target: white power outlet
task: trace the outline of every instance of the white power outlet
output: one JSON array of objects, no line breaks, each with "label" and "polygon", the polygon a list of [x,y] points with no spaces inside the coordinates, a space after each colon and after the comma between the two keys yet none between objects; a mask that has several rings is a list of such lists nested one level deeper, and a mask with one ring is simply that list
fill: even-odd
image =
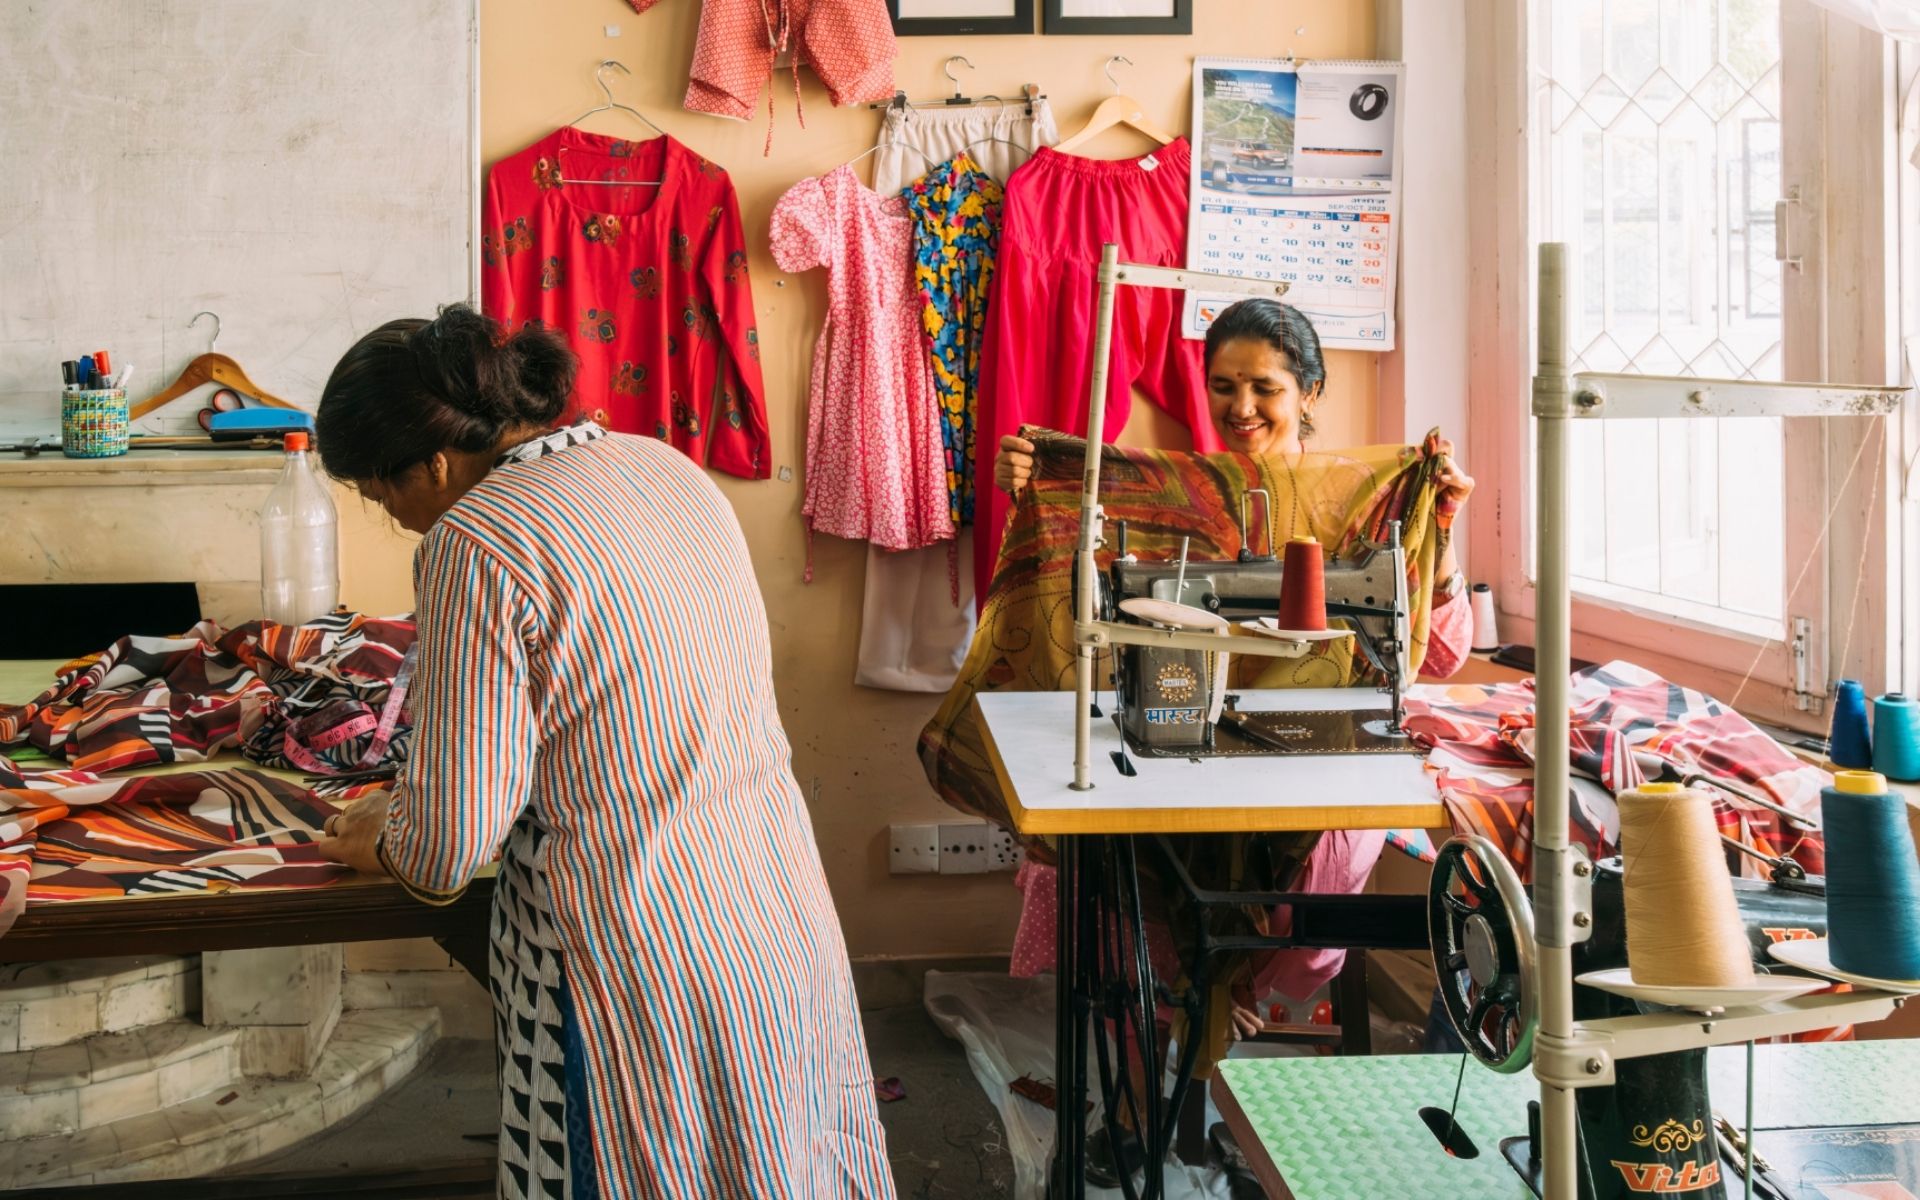
[{"label": "white power outlet", "polygon": [[973,821],[956,823],[944,823],[939,826],[939,874],[965,874],[984,873],[989,870],[988,834],[990,828],[986,822]]},{"label": "white power outlet", "polygon": [[907,824],[890,826],[889,871],[893,874],[939,873],[941,867],[940,843],[942,827],[936,824]]},{"label": "white power outlet", "polygon": [[988,871],[1017,871],[1024,864],[1025,854],[1024,848],[1017,836],[1010,831],[995,824],[988,831]]}]

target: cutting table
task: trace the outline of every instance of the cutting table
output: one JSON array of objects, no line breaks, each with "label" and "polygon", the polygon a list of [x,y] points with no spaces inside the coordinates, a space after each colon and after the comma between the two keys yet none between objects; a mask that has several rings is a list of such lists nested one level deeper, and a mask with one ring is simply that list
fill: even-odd
[{"label": "cutting table", "polygon": [[[484,986],[488,978],[486,939],[492,888],[491,867],[455,902],[442,908],[421,904],[388,878],[356,876],[322,889],[239,888],[217,893],[185,893],[34,904],[0,940],[0,962],[17,963],[66,959],[194,952],[338,942],[433,937]],[[21,703],[43,691],[62,662],[0,659],[0,702]],[[176,764],[125,773],[131,775],[248,768],[263,771],[232,754],[221,754],[209,762]],[[284,779],[300,780],[296,772],[262,771]]]},{"label": "cutting table", "polygon": [[[1211,1088],[1216,1103],[1271,1200],[1354,1200],[1359,1197],[1392,1197],[1396,1200],[1532,1200],[1533,1194],[1499,1152],[1499,1141],[1527,1134],[1527,1103],[1538,1098],[1538,1082],[1531,1073],[1498,1074],[1469,1063],[1460,1095],[1457,1124],[1479,1153],[1471,1159],[1447,1155],[1418,1113],[1425,1106],[1449,1109],[1459,1074],[1460,1055],[1432,1055],[1321,1059],[1232,1059],[1220,1064]],[[1871,1041],[1763,1046],[1755,1048],[1755,1147],[1764,1159],[1788,1130],[1847,1126],[1893,1127],[1920,1123],[1920,1041]],[[1718,1110],[1739,1125],[1746,1116],[1738,1104],[1747,1084],[1745,1048],[1728,1046],[1708,1051],[1712,1095],[1730,1098]],[[1811,1196],[1899,1197],[1914,1194],[1882,1184],[1877,1191],[1811,1192]],[[1740,1195],[1740,1181],[1730,1175],[1727,1194]],[[1888,1181],[1913,1188],[1915,1180]]]},{"label": "cutting table", "polygon": [[[216,893],[183,893],[31,904],[0,941],[0,963],[26,963],[69,959],[164,954],[431,937],[485,989],[489,982],[488,933],[495,869],[491,865],[478,874],[459,899],[443,907],[420,903],[389,878],[357,875],[318,889],[238,888]],[[175,1180],[61,1188],[59,1194],[74,1200],[223,1195],[261,1197],[348,1193],[381,1184],[482,1186],[492,1180],[492,1157],[395,1173],[342,1171],[319,1176],[276,1176],[229,1180],[231,1192],[220,1182]],[[0,659],[0,701],[19,704],[43,691],[62,662]],[[127,774],[259,768],[228,752],[208,762],[170,765]],[[301,779],[295,772],[263,771],[284,779]],[[38,1196],[39,1191],[0,1195]]]},{"label": "cutting table", "polygon": [[[1158,856],[1164,884],[1185,888],[1187,899],[1199,906],[1289,905],[1295,914],[1289,936],[1257,939],[1259,946],[1201,933],[1198,961],[1189,965],[1188,1014],[1192,1031],[1163,1116],[1156,1104],[1145,1162],[1164,1163],[1195,1064],[1190,1054],[1205,1038],[1205,1007],[1212,953],[1261,948],[1425,948],[1427,941],[1423,896],[1208,892],[1184,875],[1166,835],[1434,827],[1447,821],[1439,796],[1416,754],[1297,755],[1233,759],[1131,758],[1132,774],[1124,774],[1114,759],[1123,742],[1111,720],[1092,723],[1093,789],[1074,791],[1070,752],[1075,696],[1064,693],[985,693],[976,697],[987,751],[1017,827],[1022,833],[1054,835],[1058,854],[1058,925],[1056,1080],[1059,1092],[1054,1196],[1059,1200],[1084,1195],[1086,1126],[1081,1119],[1088,1090],[1088,1023],[1097,1015],[1152,1030],[1152,985],[1116,978],[1112,961],[1146,962],[1138,905],[1135,851]],[[1384,697],[1365,688],[1240,692],[1240,705],[1249,712],[1384,707]],[[1118,1087],[1102,1056],[1099,1068],[1109,1113]],[[1104,939],[1118,936],[1135,949],[1131,956],[1099,952]],[[1116,932],[1100,922],[1112,912],[1132,912],[1131,928]],[[1134,996],[1129,1014],[1113,1011],[1116,988]],[[1366,1029],[1364,991],[1342,1007],[1359,1009],[1358,1029]],[[1150,1171],[1144,1197],[1156,1195],[1157,1175]]]}]

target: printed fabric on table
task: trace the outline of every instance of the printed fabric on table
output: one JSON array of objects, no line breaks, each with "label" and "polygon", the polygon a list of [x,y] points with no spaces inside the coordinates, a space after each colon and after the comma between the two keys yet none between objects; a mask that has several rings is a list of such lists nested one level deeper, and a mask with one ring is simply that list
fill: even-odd
[{"label": "printed fabric on table", "polygon": [[975,419],[981,352],[997,255],[1004,194],[1001,186],[963,151],[905,189],[903,194],[916,222],[915,273],[923,301],[922,324],[930,345],[946,463],[949,515],[956,528],[972,524],[974,515]]},{"label": "printed fabric on table", "polygon": [[83,771],[100,773],[167,764],[203,762],[228,748],[263,766],[330,773],[405,762],[412,726],[392,693],[416,634],[410,618],[381,619],[340,612],[297,627],[259,620],[225,632],[209,621],[176,638],[133,636],[61,669],[51,687],[26,705],[0,705],[0,747],[29,744]]},{"label": "printed fabric on table", "polygon": [[10,928],[28,903],[190,891],[217,891],[240,886],[317,887],[338,881],[348,869],[320,857],[315,842],[321,825],[337,808],[299,785],[251,771],[222,770],[112,779],[81,771],[21,772],[0,758],[0,936]]},{"label": "printed fabric on table", "polygon": [[[1821,788],[1830,784],[1830,774],[1796,758],[1740,714],[1705,694],[1674,684],[1637,665],[1617,661],[1575,673],[1571,682],[1569,731],[1572,777],[1569,836],[1595,858],[1617,854],[1619,826],[1616,793],[1646,781],[1675,780],[1696,772],[1723,779],[1818,820]],[[1502,846],[1524,878],[1530,878],[1534,805],[1533,773],[1536,735],[1533,680],[1483,686],[1423,686],[1410,690],[1406,704],[1408,729],[1423,746],[1457,831],[1480,833]],[[1777,814],[1716,789],[1712,794],[1720,831],[1770,856],[1794,858],[1811,874],[1825,871],[1821,835],[1788,826]],[[1760,865],[1742,855],[1743,870],[1757,875]]]}]

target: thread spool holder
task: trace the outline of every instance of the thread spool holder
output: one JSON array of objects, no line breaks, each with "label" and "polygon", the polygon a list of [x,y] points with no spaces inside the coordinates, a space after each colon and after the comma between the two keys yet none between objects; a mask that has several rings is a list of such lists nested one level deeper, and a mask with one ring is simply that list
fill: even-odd
[{"label": "thread spool holder", "polygon": [[1080,508],[1080,529],[1075,558],[1075,644],[1076,718],[1073,790],[1091,789],[1091,731],[1095,656],[1100,649],[1129,644],[1279,658],[1298,658],[1309,652],[1310,643],[1288,639],[1235,638],[1225,634],[1167,630],[1098,619],[1095,607],[1099,585],[1098,550],[1104,543],[1104,515],[1098,500],[1102,456],[1101,444],[1108,387],[1115,297],[1119,286],[1163,288],[1282,299],[1288,290],[1288,283],[1119,262],[1117,243],[1104,244],[1097,276],[1098,290],[1086,428],[1088,432]]},{"label": "thread spool holder", "polygon": [[1538,356],[1532,391],[1538,488],[1535,613],[1536,630],[1535,935],[1541,994],[1533,1066],[1541,1085],[1543,1194],[1555,1199],[1577,1197],[1575,1089],[1612,1085],[1615,1061],[1882,1019],[1905,998],[1873,990],[1808,996],[1728,1011],[1709,1019],[1676,1011],[1576,1022],[1573,1018],[1572,946],[1576,940],[1575,886],[1580,863],[1568,839],[1571,576],[1568,542],[1575,515],[1569,480],[1569,422],[1576,420],[1671,418],[1853,417],[1896,413],[1909,388],[1751,382],[1572,371],[1568,343],[1573,314],[1566,244],[1542,243],[1537,261]]}]

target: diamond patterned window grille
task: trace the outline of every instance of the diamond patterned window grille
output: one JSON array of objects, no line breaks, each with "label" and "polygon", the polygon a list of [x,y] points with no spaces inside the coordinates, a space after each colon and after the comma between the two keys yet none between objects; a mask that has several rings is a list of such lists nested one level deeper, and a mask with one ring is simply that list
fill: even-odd
[{"label": "diamond patterned window grille", "polygon": [[[1574,341],[1578,369],[1745,378],[1780,378],[1782,347],[1781,274],[1774,257],[1774,205],[1782,191],[1780,0],[1534,0],[1535,235],[1571,244],[1578,270]],[[1572,484],[1593,516],[1573,545],[1576,587],[1583,592],[1704,620],[1779,622],[1784,612],[1784,466],[1781,425],[1776,421],[1575,423]]]}]

